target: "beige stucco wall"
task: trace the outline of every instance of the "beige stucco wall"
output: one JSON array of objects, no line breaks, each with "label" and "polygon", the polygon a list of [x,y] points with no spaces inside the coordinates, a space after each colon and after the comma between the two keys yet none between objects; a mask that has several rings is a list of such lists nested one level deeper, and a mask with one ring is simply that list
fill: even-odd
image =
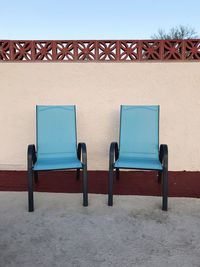
[{"label": "beige stucco wall", "polygon": [[160,124],[160,143],[167,143],[169,147],[169,170],[200,170],[200,63],[190,62],[175,62],[171,63],[70,63],[0,63],[0,78],[1,82],[0,97],[0,169],[26,169],[26,155],[27,145],[35,142],[35,104],[76,104],[77,110],[78,141],[83,141],[87,143],[88,155],[88,166],[90,170],[106,170],[108,166],[108,154],[110,142],[118,139],[119,115],[119,104],[157,104],[161,105]]}]

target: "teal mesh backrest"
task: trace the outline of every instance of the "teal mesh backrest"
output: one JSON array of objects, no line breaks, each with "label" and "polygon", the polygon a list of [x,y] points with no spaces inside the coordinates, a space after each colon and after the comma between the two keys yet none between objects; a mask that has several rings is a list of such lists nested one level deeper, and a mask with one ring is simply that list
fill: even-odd
[{"label": "teal mesh backrest", "polygon": [[37,147],[38,157],[43,157],[47,158],[52,157],[56,157],[69,156],[76,155],[76,147],[77,143],[76,138],[76,115],[75,106],[36,106],[36,113],[37,143]]},{"label": "teal mesh backrest", "polygon": [[121,106],[120,119],[120,141],[119,152],[121,157],[151,158],[158,158],[159,144],[159,106],[126,106]]}]

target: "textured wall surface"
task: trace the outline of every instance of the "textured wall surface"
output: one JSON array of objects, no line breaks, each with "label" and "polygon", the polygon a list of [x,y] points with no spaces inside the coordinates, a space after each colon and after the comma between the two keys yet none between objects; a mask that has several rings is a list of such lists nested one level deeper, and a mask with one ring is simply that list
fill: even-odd
[{"label": "textured wall surface", "polygon": [[69,64],[61,63],[6,63],[0,64],[0,77],[1,81],[0,98],[0,137],[0,169],[26,169],[26,155],[27,145],[35,142],[35,104],[75,104],[77,108],[78,141],[83,141],[87,143],[88,155],[88,169],[93,170],[106,170],[108,166],[108,154],[110,142],[118,139],[119,123],[119,110],[120,104],[142,104],[146,105],[160,104],[160,143],[167,143],[169,147],[169,170],[200,170],[200,63],[194,62],[184,62],[162,63],[137,63],[133,64],[115,63],[73,63]]}]

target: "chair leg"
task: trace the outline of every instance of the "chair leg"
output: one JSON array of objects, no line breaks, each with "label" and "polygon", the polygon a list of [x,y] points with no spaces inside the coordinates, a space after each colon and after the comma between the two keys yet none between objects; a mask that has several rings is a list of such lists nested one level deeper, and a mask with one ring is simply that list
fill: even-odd
[{"label": "chair leg", "polygon": [[120,178],[120,173],[119,168],[116,168],[116,180],[119,180]]},{"label": "chair leg", "polygon": [[113,169],[114,168],[110,167],[109,172],[108,187],[108,206],[113,206]]},{"label": "chair leg", "polygon": [[38,171],[34,171],[34,181],[37,185],[39,181],[38,172]]},{"label": "chair leg", "polygon": [[167,167],[164,167],[163,173],[162,178],[163,176],[162,187],[163,195],[162,206],[162,210],[167,211],[168,209],[168,171]]},{"label": "chair leg", "polygon": [[157,181],[159,185],[161,183],[162,173],[161,171],[158,171],[157,176]]},{"label": "chair leg", "polygon": [[28,210],[29,212],[33,212],[34,210],[34,205],[33,190],[33,173],[32,169],[29,169],[28,172]]},{"label": "chair leg", "polygon": [[80,180],[80,169],[77,169],[76,174],[76,180]]},{"label": "chair leg", "polygon": [[84,166],[83,171],[83,206],[88,206],[88,180],[87,167]]}]

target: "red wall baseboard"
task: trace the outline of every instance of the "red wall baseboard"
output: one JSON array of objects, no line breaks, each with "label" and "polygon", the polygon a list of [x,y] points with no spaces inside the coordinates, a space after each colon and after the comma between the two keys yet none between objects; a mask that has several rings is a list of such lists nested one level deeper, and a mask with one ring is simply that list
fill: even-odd
[{"label": "red wall baseboard", "polygon": [[[114,180],[114,194],[125,195],[142,195],[157,196],[161,195],[161,185],[157,184],[156,179],[156,172],[134,171],[123,171],[120,175],[120,180]],[[35,186],[35,191],[42,192],[53,192],[74,193],[78,193],[82,192],[82,182],[76,180],[76,176],[74,171],[52,171],[50,172],[43,172],[39,173],[39,184]],[[200,172],[194,172],[180,171],[178,172],[169,172],[169,196],[176,197],[200,197]],[[27,173],[24,171],[0,171],[0,191],[27,191]],[[107,189],[108,171],[88,171],[89,193],[103,194],[107,194]]]}]

